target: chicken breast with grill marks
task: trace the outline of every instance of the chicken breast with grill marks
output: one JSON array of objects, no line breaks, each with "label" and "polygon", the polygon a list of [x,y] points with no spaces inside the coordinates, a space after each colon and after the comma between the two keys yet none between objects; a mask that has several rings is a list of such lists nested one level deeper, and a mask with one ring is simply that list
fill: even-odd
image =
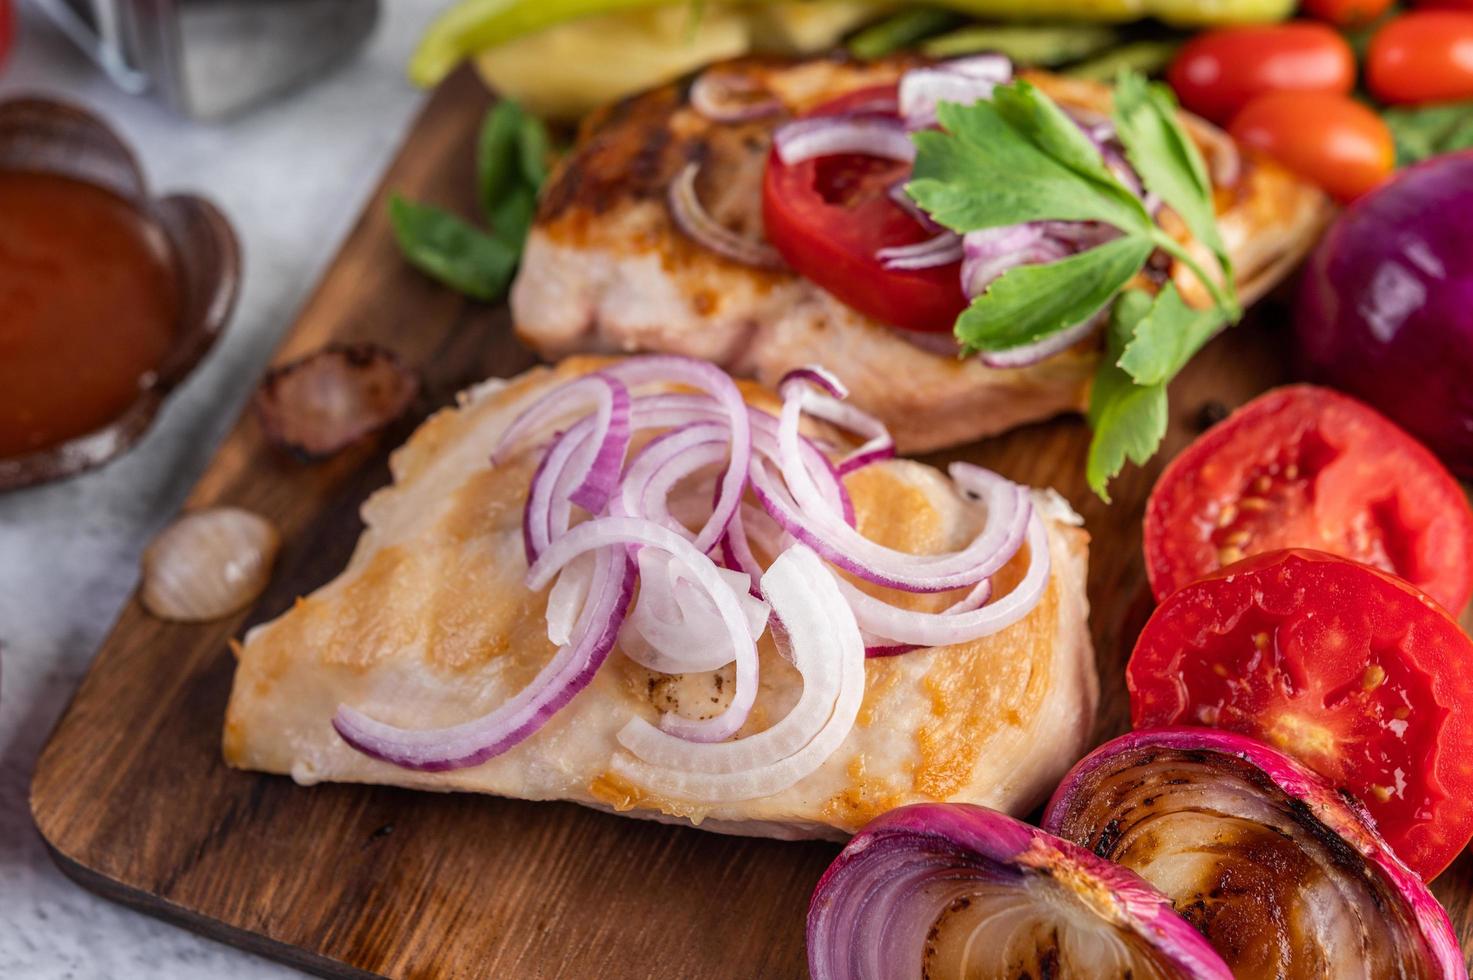
[{"label": "chicken breast with grill marks", "polygon": [[[886,421],[903,452],[921,452],[955,445],[1085,406],[1101,345],[1094,338],[1027,368],[997,369],[913,342],[913,335],[875,323],[793,272],[756,269],[725,258],[693,241],[675,225],[666,203],[670,183],[692,160],[701,163],[695,185],[705,210],[727,227],[753,239],[762,235],[761,184],[774,126],[787,116],[739,123],[712,123],[689,106],[687,85],[670,84],[611,106],[586,119],[573,151],[560,164],[545,190],[510,299],[517,330],[525,341],[550,359],[577,352],[669,352],[701,357],[771,385],[793,367],[822,362],[847,382],[855,404]],[[1190,116],[1186,122],[1213,170],[1221,231],[1234,260],[1240,292],[1247,302],[1267,291],[1299,262],[1332,212],[1324,195],[1265,159],[1240,155],[1225,134]],[[743,59],[718,66],[722,73],[744,77],[753,89],[773,92],[790,114],[801,113],[848,91],[894,81],[916,60],[897,58],[867,64],[825,58],[787,64]],[[1111,96],[1104,86],[1034,73],[1026,76],[1067,108],[1106,113]],[[1203,301],[1204,289],[1182,269],[1173,273],[1188,300]],[[1164,226],[1185,241],[1187,232],[1168,212]]]},{"label": "chicken breast with grill marks", "polygon": [[[1046,520],[1053,573],[1044,597],[1024,619],[989,638],[866,661],[864,697],[857,722],[836,752],[811,774],[774,796],[717,805],[661,797],[613,774],[617,732],[634,715],[654,721],[667,709],[695,718],[719,712],[732,694],[730,670],[677,676],[651,672],[615,650],[588,686],[533,736],[481,765],[447,772],[410,771],[362,754],[340,739],[331,722],[344,702],[384,721],[410,728],[433,728],[478,717],[525,686],[553,653],[545,620],[546,593],[528,592],[520,522],[528,484],[540,454],[532,450],[496,468],[487,462],[506,425],[549,387],[598,366],[586,358],[481,388],[463,404],[429,419],[392,458],[394,483],[364,504],[365,530],[345,571],[279,618],[252,630],[241,647],[224,729],[224,757],[235,767],[293,775],[299,782],[340,781],[479,792],[535,800],[560,799],[655,820],[690,822],[721,832],[782,837],[844,837],[889,807],[922,800],[964,800],[1022,815],[1038,803],[1087,747],[1097,700],[1097,680],[1087,625],[1086,576],[1087,536],[1065,504],[1049,493],[1035,494]],[[957,549],[975,536],[985,515],[944,476],[922,463],[895,460],[866,467],[846,477],[861,533],[891,547],[923,553]],[[763,637],[760,692],[743,734],[763,729],[787,714],[801,691],[802,679]],[[998,596],[1013,587],[1028,560],[1024,552],[993,579]],[[937,609],[954,594],[888,598]],[[774,398],[753,386],[748,400]]]}]

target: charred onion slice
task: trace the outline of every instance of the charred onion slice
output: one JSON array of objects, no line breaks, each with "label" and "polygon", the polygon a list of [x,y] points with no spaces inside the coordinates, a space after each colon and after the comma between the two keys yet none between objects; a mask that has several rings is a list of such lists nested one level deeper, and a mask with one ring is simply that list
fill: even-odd
[{"label": "charred onion slice", "polygon": [[1096,750],[1065,777],[1047,811],[1045,828],[1139,874],[1171,898],[1177,910],[1207,937],[1239,978],[1465,978],[1467,974],[1447,916],[1423,884],[1383,843],[1362,811],[1317,776],[1279,752],[1243,735],[1206,729],[1163,729],[1128,734]]},{"label": "charred onion slice", "polygon": [[1163,978],[1227,980],[1233,975],[1198,933],[1172,910],[1167,899],[1133,874],[1082,849],[992,810],[964,804],[919,804],[893,810],[874,821],[852,840],[822,878],[810,905],[807,928],[809,966],[814,980],[905,980],[928,977],[1105,980]]},{"label": "charred onion slice", "polygon": [[418,380],[394,352],[369,342],[349,345],[331,345],[269,372],[254,397],[254,408],[264,433],[272,444],[311,460],[333,455],[359,439],[389,424],[405,412],[420,389]]}]

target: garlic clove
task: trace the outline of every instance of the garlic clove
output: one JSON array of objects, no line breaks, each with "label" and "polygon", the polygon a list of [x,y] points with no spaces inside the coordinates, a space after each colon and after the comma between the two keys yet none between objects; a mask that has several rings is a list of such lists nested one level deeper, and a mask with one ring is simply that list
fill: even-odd
[{"label": "garlic clove", "polygon": [[280,535],[271,523],[257,514],[235,507],[213,507],[183,514],[160,534],[143,555],[142,603],[152,614],[162,619],[183,622],[201,622],[217,619],[244,608],[265,589],[280,543]]}]

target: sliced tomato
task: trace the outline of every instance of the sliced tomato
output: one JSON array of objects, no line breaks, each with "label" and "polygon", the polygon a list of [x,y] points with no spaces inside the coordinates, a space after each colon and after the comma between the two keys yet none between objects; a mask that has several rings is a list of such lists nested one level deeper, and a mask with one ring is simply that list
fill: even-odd
[{"label": "sliced tomato", "polygon": [[[768,160],[763,189],[763,214],[766,237],[797,272],[821,286],[847,305],[881,323],[914,331],[949,333],[968,302],[961,288],[960,262],[919,270],[889,270],[875,255],[881,248],[914,244],[935,235],[890,197],[890,188],[909,177],[910,165],[859,155],[836,155],[785,166],[774,151]],[[894,86],[862,89],[818,107],[809,116],[837,115],[895,100]]]},{"label": "sliced tomato", "polygon": [[1163,602],[1142,631],[1126,671],[1134,725],[1138,728],[1185,724],[1229,729],[1264,739],[1295,756],[1361,799],[1398,856],[1427,880],[1442,871],[1473,837],[1473,771],[1465,761],[1473,726],[1473,643],[1441,607],[1401,580],[1361,564],[1317,551],[1289,550],[1255,556],[1182,589]]},{"label": "sliced tomato", "polygon": [[1378,413],[1358,401],[1323,387],[1301,385],[1278,388],[1248,403],[1197,439],[1164,470],[1148,501],[1143,531],[1148,577],[1158,600],[1192,581],[1250,554],[1288,547],[1310,547],[1358,560],[1402,577],[1456,613],[1466,605],[1473,590],[1473,513],[1458,483],[1429,451]]}]

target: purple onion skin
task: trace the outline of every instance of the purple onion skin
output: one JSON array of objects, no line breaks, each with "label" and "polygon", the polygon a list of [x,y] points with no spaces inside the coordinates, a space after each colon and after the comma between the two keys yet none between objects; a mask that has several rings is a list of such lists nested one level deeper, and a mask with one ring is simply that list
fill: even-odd
[{"label": "purple onion skin", "polygon": [[[855,836],[822,877],[810,904],[807,933],[810,972],[815,980],[879,980],[855,965],[857,950],[879,951],[885,963],[882,980],[902,980],[922,976],[924,955],[913,965],[896,963],[892,946],[884,942],[864,913],[881,913],[885,921],[899,919],[911,928],[929,929],[932,922],[914,916],[915,908],[902,901],[886,914],[876,901],[845,909],[844,902],[865,885],[892,886],[905,874],[888,863],[878,877],[866,873],[866,862],[887,863],[898,852],[909,852],[916,862],[916,880],[937,879],[937,862],[950,869],[942,876],[1018,886],[1021,899],[1026,878],[1032,874],[1064,883],[1096,915],[1129,938],[1139,956],[1149,956],[1163,974],[1194,980],[1232,980],[1228,967],[1195,930],[1172,909],[1166,897],[1125,868],[1097,858],[1088,851],[991,809],[967,804],[924,803],[900,807],[881,815]],[[1005,963],[993,964],[1000,976]],[[891,895],[914,895],[902,890]]]},{"label": "purple onion skin", "polygon": [[1467,969],[1448,915],[1418,876],[1402,862],[1376,832],[1372,819],[1362,806],[1292,758],[1255,739],[1234,732],[1204,728],[1165,728],[1128,733],[1098,748],[1074,766],[1056,790],[1047,807],[1041,824],[1047,831],[1085,844],[1068,826],[1071,813],[1089,800],[1100,790],[1097,778],[1110,771],[1120,758],[1144,750],[1174,750],[1184,753],[1217,753],[1245,761],[1262,773],[1266,780],[1357,853],[1383,878],[1392,894],[1402,899],[1421,933],[1425,961],[1433,975],[1452,980],[1467,980]]},{"label": "purple onion skin", "polygon": [[1473,478],[1473,150],[1426,160],[1350,206],[1332,227],[1311,258],[1302,281],[1295,321],[1297,366],[1307,377],[1342,389],[1365,400],[1420,439],[1463,479]]}]

